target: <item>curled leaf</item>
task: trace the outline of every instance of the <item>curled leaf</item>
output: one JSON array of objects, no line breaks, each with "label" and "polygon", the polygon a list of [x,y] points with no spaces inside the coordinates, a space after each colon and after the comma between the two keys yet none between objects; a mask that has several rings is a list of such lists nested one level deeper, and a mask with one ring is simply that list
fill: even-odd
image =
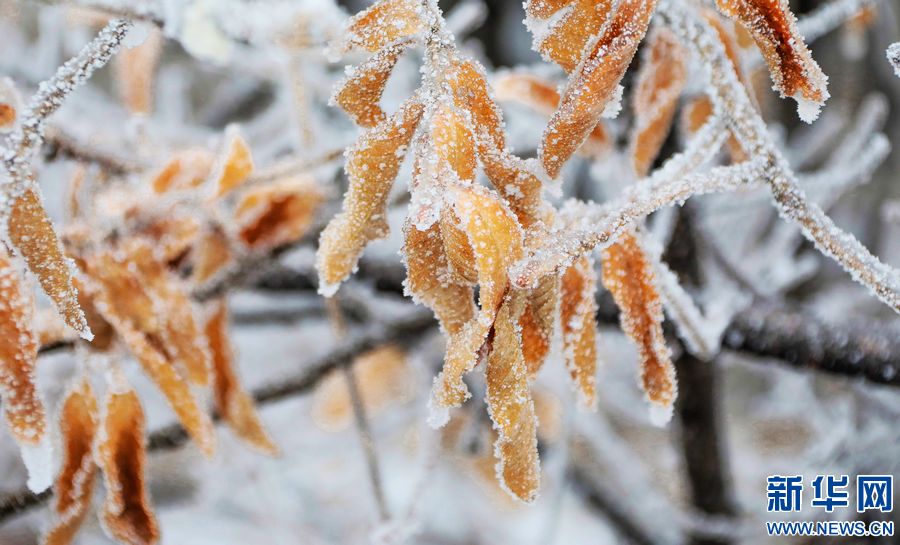
[{"label": "curled leaf", "polygon": [[272,248],[295,241],[303,236],[311,226],[316,211],[323,200],[324,194],[310,175],[293,176],[264,186],[250,189],[242,195],[235,211],[236,222],[239,226],[238,238],[247,246],[256,249]]},{"label": "curled leaf", "polygon": [[565,270],[561,278],[560,297],[560,319],[562,328],[563,346],[565,361],[574,385],[578,392],[581,406],[592,409],[596,403],[596,395],[595,380],[597,364],[596,329],[596,276],[593,269],[593,264],[589,257],[581,257]]},{"label": "curled leaf", "polygon": [[46,545],[66,545],[71,543],[89,511],[93,492],[96,467],[92,450],[98,427],[98,413],[97,402],[90,384],[85,378],[74,384],[68,391],[63,402],[59,417],[63,454],[62,467],[55,481],[53,509],[55,520],[42,542]]},{"label": "curled leaf", "polygon": [[684,60],[687,56],[687,52],[670,30],[660,28],[652,33],[639,71],[633,104],[634,108],[635,127],[632,133],[630,145],[634,171],[640,177],[646,176],[650,169],[670,131],[678,101],[687,78],[687,68]]},{"label": "curled leaf", "polygon": [[353,68],[346,78],[339,83],[333,95],[332,101],[346,112],[358,126],[371,128],[384,121],[386,117],[379,103],[390,75],[400,56],[408,46],[408,41],[397,44],[387,45],[363,63]]},{"label": "curled leaf", "polygon": [[573,73],[557,109],[544,133],[539,151],[540,158],[545,170],[551,178],[556,178],[562,167],[587,138],[597,124],[610,101],[614,99],[618,85],[629,65],[646,31],[656,5],[656,0],[623,0],[608,23],[604,27],[597,41],[592,44],[586,57]]},{"label": "curled leaf", "polygon": [[354,16],[350,20],[345,34],[344,51],[359,47],[371,52],[377,51],[394,42],[411,37],[425,29],[425,23],[420,15],[421,4],[416,0],[379,0],[370,7]]},{"label": "curled leaf", "polygon": [[102,509],[101,520],[107,533],[119,542],[134,545],[149,545],[157,543],[159,539],[158,524],[150,502],[146,481],[145,417],[137,394],[126,384],[117,384],[112,386],[105,399],[103,421],[96,451],[96,459],[102,470],[107,494]]},{"label": "curled leaf", "polygon": [[610,16],[612,5],[612,0],[573,0],[571,9],[550,26],[546,35],[537,42],[537,49],[545,58],[558,64],[568,72],[574,71],[580,62],[590,39],[599,33],[602,26]]},{"label": "curled leaf", "polygon": [[254,448],[267,455],[274,456],[280,451],[265,429],[259,417],[253,398],[241,385],[235,369],[233,350],[229,339],[227,306],[224,301],[216,301],[210,319],[206,323],[205,330],[213,360],[213,386],[216,409],[231,429],[243,440]]},{"label": "curled leaf", "polygon": [[476,165],[475,141],[466,119],[462,115],[460,111],[448,103],[441,103],[432,117],[430,131],[433,144],[438,158],[446,162],[455,173],[460,180],[467,181],[474,180]]},{"label": "curled leaf", "polygon": [[8,234],[10,241],[26,262],[29,268],[37,277],[42,288],[54,303],[68,325],[83,337],[89,340],[92,336],[78,303],[77,292],[74,286],[70,262],[64,255],[58,238],[36,191],[29,188],[16,198],[11,207],[8,219]]},{"label": "curled leaf", "polygon": [[794,98],[798,104],[798,114],[803,121],[810,123],[818,117],[818,112],[829,96],[827,89],[827,78],[813,58],[797,28],[796,18],[790,10],[787,0],[717,0],[716,5],[723,14],[739,22],[751,33],[766,61],[773,81],[781,96]]},{"label": "curled leaf", "polygon": [[228,138],[223,155],[220,159],[214,175],[216,193],[216,197],[220,197],[228,193],[246,181],[252,172],[254,167],[249,146],[240,134],[233,133]]},{"label": "curled leaf", "polygon": [[0,244],[0,398],[2,402],[2,409],[8,428],[22,449],[23,458],[29,470],[29,487],[40,491],[50,485],[49,474],[44,479],[42,468],[32,467],[32,454],[44,452],[47,445],[45,409],[36,387],[34,371],[37,359],[38,343],[32,324],[34,302],[24,288],[20,277],[5,249]]},{"label": "curled leaf", "polygon": [[530,375],[534,376],[543,364],[549,351],[556,321],[558,306],[560,284],[558,278],[554,275],[549,275],[540,279],[535,287],[528,291],[525,303],[520,320],[523,356]]},{"label": "curled leaf", "polygon": [[475,313],[473,290],[470,286],[452,282],[449,275],[449,263],[438,224],[434,224],[426,230],[420,230],[410,223],[404,227],[405,241],[403,250],[407,271],[407,277],[404,284],[406,292],[418,301],[432,309],[446,332],[452,335],[460,331]]},{"label": "curled leaf", "polygon": [[509,493],[520,500],[529,503],[535,500],[540,483],[540,469],[537,445],[537,427],[533,402],[528,383],[529,374],[521,350],[521,338],[517,329],[525,298],[522,292],[514,291],[505,297],[494,322],[485,374],[487,387],[486,398],[488,409],[498,435],[495,445],[495,455],[498,459],[496,470],[498,479]]},{"label": "curled leaf", "polygon": [[433,391],[433,407],[444,409],[460,405],[470,394],[462,380],[463,376],[476,365],[478,353],[488,333],[508,287],[507,271],[509,266],[522,256],[523,248],[523,237],[518,223],[499,198],[482,186],[457,185],[449,187],[455,214],[459,217],[462,230],[466,233],[475,261],[479,290],[479,312],[473,319],[466,323],[458,333],[450,336],[443,370],[435,380]]},{"label": "curled leaf", "polygon": [[317,258],[317,268],[320,280],[320,293],[331,295],[351,273],[363,249],[369,241],[386,236],[388,228],[386,214],[387,199],[393,182],[396,177],[408,146],[424,110],[424,106],[417,99],[411,99],[393,116],[364,135],[360,141],[348,152],[346,169],[350,186],[345,196],[342,212],[333,218],[321,235]]},{"label": "curled leaf", "polygon": [[620,320],[622,329],[635,345],[638,351],[641,367],[641,384],[654,409],[652,417],[660,421],[668,421],[676,395],[675,375],[670,353],[666,344],[662,327],[663,313],[661,302],[650,263],[634,234],[627,234],[604,250],[602,260],[603,284],[611,293],[621,312]]},{"label": "curled leaf", "polygon": [[[494,83],[494,88],[499,101],[514,101],[529,107],[544,115],[551,116],[559,105],[560,96],[555,85],[546,80],[530,74],[513,72],[498,77]],[[579,149],[580,153],[592,158],[597,158],[606,154],[612,146],[612,140],[602,122],[599,122],[591,132],[586,141]]]}]

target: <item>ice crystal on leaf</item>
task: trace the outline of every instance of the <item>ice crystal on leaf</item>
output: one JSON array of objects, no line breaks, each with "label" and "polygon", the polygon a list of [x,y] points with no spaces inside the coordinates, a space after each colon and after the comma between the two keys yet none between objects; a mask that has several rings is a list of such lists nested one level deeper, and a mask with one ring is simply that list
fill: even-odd
[{"label": "ice crystal on leaf", "polygon": [[[647,29],[656,5],[656,0],[624,0],[617,5],[608,23],[596,27],[597,36],[584,51],[567,84],[557,109],[544,132],[539,152],[542,164],[548,175],[554,179],[558,176],[563,165],[585,141],[602,117],[605,109],[615,97],[619,83],[624,75]],[[565,27],[557,31],[561,33],[581,31],[581,26],[571,30]]]},{"label": "ice crystal on leaf", "polygon": [[98,412],[97,401],[88,380],[82,378],[73,383],[65,396],[59,416],[60,428],[62,436],[62,466],[54,484],[54,522],[44,538],[45,545],[66,545],[72,542],[90,509],[96,471],[96,465],[93,453],[94,443],[98,429]]},{"label": "ice crystal on leaf", "polygon": [[725,15],[741,23],[753,36],[768,65],[775,87],[783,97],[792,97],[797,101],[799,117],[809,124],[817,118],[820,109],[829,96],[827,89],[827,78],[812,57],[803,38],[797,30],[796,19],[789,8],[787,0],[716,0],[717,7]]},{"label": "ice crystal on leaf", "polygon": [[95,456],[104,476],[106,495],[101,516],[104,529],[110,536],[120,542],[138,545],[152,545],[159,541],[158,523],[149,498],[146,479],[145,417],[137,393],[116,373],[105,397],[102,420],[96,446]]},{"label": "ice crystal on leaf", "polygon": [[[14,263],[0,244],[0,398],[3,412],[8,428],[23,451],[23,457],[28,463],[42,450],[49,448],[46,431],[46,416],[44,406],[36,387],[34,371],[37,357],[38,343],[32,324],[34,302]],[[37,491],[45,489],[51,483],[42,475],[49,472],[49,468],[29,467],[29,487]]]}]

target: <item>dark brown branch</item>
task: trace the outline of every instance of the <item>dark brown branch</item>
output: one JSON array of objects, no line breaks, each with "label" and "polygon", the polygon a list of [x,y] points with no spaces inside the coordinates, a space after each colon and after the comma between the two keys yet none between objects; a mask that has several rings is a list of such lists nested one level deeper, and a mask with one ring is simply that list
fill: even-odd
[{"label": "dark brown branch", "polygon": [[[351,337],[330,353],[308,365],[303,373],[293,377],[289,377],[256,389],[252,393],[256,402],[261,405],[273,403],[295,395],[307,393],[327,375],[332,371],[353,361],[355,357],[369,350],[390,342],[406,346],[413,344],[426,332],[436,325],[431,313],[418,309],[407,317],[385,324],[379,324],[367,328]],[[23,489],[0,498],[0,522],[38,506],[50,498],[52,494],[48,492],[33,494]],[[182,425],[176,423],[157,430],[148,435],[148,451],[172,450],[182,446],[190,440]],[[215,413],[212,418],[218,422],[221,418]]]}]

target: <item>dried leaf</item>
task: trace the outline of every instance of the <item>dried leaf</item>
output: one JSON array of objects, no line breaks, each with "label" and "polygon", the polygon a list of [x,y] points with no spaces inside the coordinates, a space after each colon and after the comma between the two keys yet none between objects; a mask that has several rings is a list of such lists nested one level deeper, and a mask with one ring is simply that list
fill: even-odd
[{"label": "dried leaf", "polygon": [[596,404],[595,381],[597,364],[596,329],[596,276],[593,269],[593,264],[589,257],[580,257],[562,274],[560,292],[560,317],[566,365],[578,393],[581,405],[586,408],[593,408]]},{"label": "dried leaf", "polygon": [[143,285],[155,303],[157,316],[161,317],[162,327],[162,339],[164,352],[184,370],[186,376],[195,384],[203,386],[209,384],[210,355],[200,327],[195,319],[193,305],[186,288],[155,254],[153,248],[139,241],[122,244],[124,249]]},{"label": "dried leaf", "polygon": [[86,378],[76,382],[67,392],[59,416],[63,455],[62,466],[54,484],[54,522],[43,540],[44,545],[66,545],[72,542],[90,509],[96,471],[96,466],[92,450],[98,427],[98,414],[97,401],[89,382]]},{"label": "dried leaf", "polygon": [[224,232],[218,228],[208,229],[192,249],[192,275],[191,279],[194,284],[201,285],[207,282],[231,262],[232,254],[229,242]]},{"label": "dried leaf", "polygon": [[647,28],[656,5],[656,0],[623,0],[595,43],[591,47],[589,54],[574,72],[557,109],[544,133],[539,153],[544,169],[551,178],[556,178],[564,164],[582,144],[596,126],[609,102],[613,99],[618,85],[624,75]]},{"label": "dried leaf", "polygon": [[236,222],[239,227],[238,237],[247,246],[257,250],[272,248],[293,242],[301,238],[311,226],[317,210],[324,199],[324,194],[310,175],[300,175],[248,190],[242,195],[235,211]]},{"label": "dried leaf", "polygon": [[[404,402],[409,398],[413,385],[407,360],[403,351],[395,345],[385,345],[367,352],[356,358],[352,364],[362,404],[368,416],[374,416],[390,405]],[[313,402],[313,417],[317,424],[327,431],[340,431],[349,427],[353,419],[352,403],[346,377],[339,369],[329,374],[316,389]]]},{"label": "dried leaf", "polygon": [[523,354],[530,376],[535,376],[543,364],[549,351],[556,321],[558,306],[560,283],[558,278],[554,275],[549,275],[540,279],[536,287],[528,292],[520,321]]},{"label": "dried leaf", "polygon": [[371,128],[384,121],[386,117],[379,103],[390,75],[400,56],[410,44],[406,41],[398,44],[387,45],[363,63],[353,68],[347,77],[338,84],[332,98],[333,103],[340,107],[353,119],[355,123],[363,127]]},{"label": "dried leaf", "polygon": [[52,223],[42,205],[36,190],[26,189],[14,202],[9,213],[8,224],[8,235],[11,243],[24,259],[30,269],[38,278],[40,285],[56,306],[68,325],[89,341],[91,334],[83,313],[78,304],[77,292],[73,284],[73,276],[69,260],[64,256],[60,243],[53,228]]},{"label": "dried leaf", "polygon": [[796,19],[789,7],[787,0],[716,0],[717,7],[726,16],[741,23],[753,36],[768,65],[773,82],[782,97],[793,97],[798,103],[798,113],[801,119],[809,123],[815,120],[821,107],[829,97],[827,89],[827,78],[819,66],[813,59],[802,37],[797,30]]},{"label": "dried leaf", "polygon": [[495,455],[498,459],[497,470],[498,479],[509,493],[520,500],[529,503],[535,500],[540,483],[540,469],[537,445],[537,426],[534,407],[528,384],[529,375],[521,350],[521,338],[518,331],[518,324],[524,304],[524,293],[512,291],[504,300],[496,316],[490,342],[491,346],[486,368],[486,398],[488,409],[498,435],[495,445]]},{"label": "dried leaf", "polygon": [[580,62],[590,39],[599,33],[602,26],[610,16],[612,5],[612,0],[574,0],[573,7],[549,28],[546,36],[537,43],[537,50],[542,53],[545,58],[558,64],[568,72],[574,71]]},{"label": "dried leaf", "polygon": [[198,187],[208,178],[213,169],[215,158],[211,152],[203,148],[191,148],[177,153],[153,176],[151,184],[156,193],[162,193],[172,190],[180,190]]},{"label": "dried leaf", "polygon": [[236,372],[232,347],[229,338],[227,305],[221,300],[215,303],[212,313],[204,329],[212,353],[214,379],[213,383],[216,409],[234,433],[252,447],[267,455],[276,456],[280,451],[265,429],[260,419],[252,396],[242,387]]},{"label": "dried leaf", "polygon": [[448,164],[460,180],[467,181],[474,181],[476,165],[476,155],[474,138],[466,119],[462,115],[460,111],[444,101],[438,107],[431,120],[430,135],[438,158]]},{"label": "dried leaf", "polygon": [[633,103],[635,126],[631,136],[630,148],[635,173],[640,177],[646,176],[650,169],[670,131],[678,101],[687,78],[687,67],[684,61],[688,53],[669,29],[659,28],[652,33],[643,56]]},{"label": "dried leaf", "polygon": [[[459,218],[462,229],[466,232],[475,260],[479,290],[479,313],[457,333],[450,336],[443,370],[436,379],[433,391],[433,405],[437,408],[447,408],[460,405],[470,395],[461,378],[477,364],[477,354],[485,340],[508,287],[507,271],[509,266],[522,256],[523,248],[522,232],[515,218],[495,195],[482,186],[455,185],[448,187],[455,213]],[[448,261],[453,262],[455,257],[449,256]]]},{"label": "dried leaf", "polygon": [[112,386],[105,399],[104,418],[96,451],[97,461],[103,471],[106,493],[101,519],[106,532],[117,541],[131,545],[148,545],[157,543],[159,539],[158,524],[150,502],[146,481],[145,419],[138,395],[126,384],[117,384]]},{"label": "dried leaf", "polygon": [[[551,116],[558,107],[560,96],[555,85],[548,81],[530,74],[513,72],[498,77],[493,84],[498,100],[503,101],[514,101],[529,107],[544,115]],[[593,129],[579,152],[590,158],[599,158],[609,152],[612,144],[611,138],[601,121]]]},{"label": "dried leaf", "polygon": [[18,443],[26,447],[37,447],[45,437],[46,421],[44,407],[36,388],[34,371],[37,357],[38,345],[32,322],[34,302],[25,288],[18,273],[5,249],[0,244],[0,390],[3,412],[9,429]]},{"label": "dried leaf", "polygon": [[320,293],[331,295],[351,273],[363,249],[369,241],[386,236],[388,231],[386,212],[387,199],[393,182],[396,177],[408,146],[425,108],[416,98],[407,101],[396,114],[364,135],[358,143],[348,152],[346,169],[350,186],[345,196],[342,212],[333,218],[321,235],[317,258],[317,267],[320,279]]},{"label": "dried leaf", "polygon": [[452,335],[460,331],[475,313],[473,288],[449,280],[449,263],[438,224],[434,224],[428,229],[423,231],[408,222],[404,228],[405,240],[403,251],[407,270],[405,285],[406,292],[418,301],[432,309],[446,332]]},{"label": "dried leaf", "polygon": [[228,139],[223,156],[219,160],[219,164],[214,175],[216,191],[216,198],[221,197],[245,182],[254,169],[251,152],[247,143],[240,134],[232,133]]},{"label": "dried leaf", "polygon": [[163,393],[182,424],[207,457],[211,457],[215,447],[214,432],[211,420],[198,403],[187,381],[176,369],[172,354],[165,340],[164,323],[146,287],[144,278],[132,268],[122,254],[109,251],[90,257],[86,262],[88,272],[93,282],[91,289],[98,311],[110,323],[132,352],[147,374]]},{"label": "dried leaf", "polygon": [[459,218],[450,207],[445,207],[441,210],[440,227],[440,233],[444,246],[444,253],[447,257],[448,263],[447,273],[453,282],[464,285],[473,285],[477,283],[478,273],[476,269],[474,253],[469,241],[468,235],[462,227]]},{"label": "dried leaf", "polygon": [[344,51],[359,47],[371,52],[375,52],[392,43],[412,37],[425,29],[425,24],[420,15],[420,3],[416,0],[379,0],[370,7],[352,17],[349,22],[345,35]]},{"label": "dried leaf", "polygon": [[602,260],[603,284],[611,293],[621,312],[620,320],[622,329],[637,347],[641,365],[641,382],[648,398],[658,411],[653,416],[665,421],[669,419],[676,394],[675,376],[669,349],[666,345],[662,327],[663,311],[651,266],[634,234],[627,234],[604,250]]}]

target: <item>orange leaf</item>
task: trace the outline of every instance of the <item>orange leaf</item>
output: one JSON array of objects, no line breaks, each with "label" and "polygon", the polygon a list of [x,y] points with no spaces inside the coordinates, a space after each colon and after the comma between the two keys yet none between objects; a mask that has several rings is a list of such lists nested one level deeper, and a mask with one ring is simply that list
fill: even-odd
[{"label": "orange leaf", "polygon": [[240,229],[238,236],[245,245],[258,250],[272,248],[293,242],[301,238],[308,230],[323,199],[324,195],[312,177],[306,174],[281,180],[261,187],[250,189],[242,195],[235,212],[236,220]]},{"label": "orange leaf", "polygon": [[132,114],[148,115],[153,111],[153,86],[155,73],[164,42],[162,32],[155,27],[150,30],[143,43],[132,48],[122,48],[115,60],[115,73],[123,103]]},{"label": "orange leaf", "polygon": [[30,269],[37,277],[42,288],[54,303],[68,325],[86,339],[90,339],[91,335],[78,301],[69,260],[65,257],[51,222],[36,191],[32,189],[26,189],[14,202],[9,213],[8,224],[8,235],[11,243],[24,259]]},{"label": "orange leaf", "polygon": [[190,148],[176,153],[153,177],[151,185],[156,193],[163,193],[171,190],[188,189],[196,187],[202,184],[212,172],[215,159],[211,152],[202,148]]},{"label": "orange leaf", "polygon": [[96,466],[92,450],[98,426],[97,402],[90,384],[85,378],[75,383],[66,394],[59,417],[62,440],[63,457],[61,469],[54,486],[54,509],[55,519],[51,528],[42,542],[46,545],[66,545],[71,543],[90,509],[96,471]]},{"label": "orange leaf", "polygon": [[796,18],[790,10],[787,0],[716,0],[717,7],[726,16],[741,23],[753,36],[768,65],[773,82],[782,97],[791,97],[798,101],[798,112],[804,121],[811,122],[817,117],[819,109],[829,97],[827,89],[827,78],[812,57],[796,25]]},{"label": "orange leaf", "polygon": [[486,400],[489,412],[498,434],[494,452],[498,456],[497,475],[506,490],[515,497],[527,503],[534,501],[540,484],[540,470],[537,446],[537,428],[534,407],[528,383],[529,374],[521,350],[521,339],[517,327],[522,312],[525,295],[521,292],[511,292],[504,300],[497,314],[490,341],[491,346],[486,368]]},{"label": "orange leaf", "polygon": [[634,234],[627,234],[603,251],[602,265],[604,286],[610,291],[621,312],[620,320],[622,329],[637,347],[641,364],[641,378],[643,387],[650,402],[659,409],[666,418],[670,415],[676,395],[675,375],[669,350],[666,345],[662,327],[663,311],[651,266]]},{"label": "orange leaf", "polygon": [[534,289],[528,291],[524,308],[520,321],[523,354],[530,376],[536,375],[545,360],[550,348],[557,312],[560,284],[558,278],[552,274],[540,279]]},{"label": "orange leaf", "polygon": [[214,228],[208,230],[192,248],[192,282],[201,285],[208,281],[231,262],[232,254],[228,239],[220,229]]},{"label": "orange leaf", "polygon": [[419,14],[421,7],[417,0],[379,0],[370,7],[352,17],[349,22],[346,33],[344,52],[358,46],[370,52],[377,51],[390,44],[417,34],[425,29],[425,24]]},{"label": "orange leaf", "polygon": [[579,400],[584,407],[591,408],[596,404],[595,381],[597,363],[596,332],[596,278],[591,260],[587,257],[580,257],[562,275],[560,293],[560,318],[562,329],[565,361],[573,382],[579,393]]},{"label": "orange leaf", "polygon": [[106,395],[103,421],[96,454],[98,463],[103,471],[107,494],[100,519],[107,532],[119,542],[134,545],[148,545],[157,543],[159,539],[158,524],[151,505],[146,483],[145,419],[137,394],[126,384],[114,384]]},{"label": "orange leaf", "polygon": [[465,181],[474,180],[476,165],[475,141],[467,121],[458,109],[453,108],[451,104],[441,103],[432,117],[430,133],[438,158],[448,163],[459,179]]},{"label": "orange leaf", "polygon": [[587,57],[573,73],[559,106],[545,130],[539,152],[545,171],[553,178],[557,177],[563,165],[586,140],[599,121],[604,110],[612,98],[634,55],[636,50],[646,31],[656,5],[656,0],[623,0],[591,49]]},{"label": "orange leaf", "polygon": [[362,251],[369,241],[386,236],[388,232],[386,205],[390,189],[398,172],[407,148],[424,111],[423,104],[415,98],[407,101],[396,114],[365,134],[357,144],[348,152],[346,169],[350,186],[345,196],[342,212],[333,218],[321,235],[317,258],[317,267],[320,279],[320,292],[327,294],[333,293],[342,281],[348,277],[355,266]]},{"label": "orange leaf", "polygon": [[687,68],[684,61],[688,54],[669,29],[660,28],[652,33],[643,56],[633,102],[635,124],[630,143],[634,171],[640,177],[646,176],[650,169],[670,131],[678,101],[687,78]]},{"label": "orange leaf", "polygon": [[355,123],[363,127],[371,128],[384,121],[386,117],[379,103],[390,75],[400,56],[409,45],[408,41],[403,43],[387,45],[366,61],[353,69],[351,73],[338,85],[332,99],[334,103],[340,107],[353,119]]},{"label": "orange leaf", "polygon": [[233,133],[228,139],[223,156],[219,160],[219,164],[214,176],[216,191],[216,197],[221,197],[245,182],[254,169],[251,152],[247,143],[239,134]]},{"label": "orange leaf", "polygon": [[32,324],[34,302],[23,286],[19,275],[4,248],[0,244],[0,391],[4,415],[8,426],[16,441],[26,447],[37,447],[45,437],[46,421],[44,407],[36,388],[34,373],[37,358],[38,344]]},{"label": "orange leaf", "polygon": [[215,401],[217,410],[228,425],[239,437],[254,448],[267,455],[274,456],[278,454],[279,450],[265,429],[259,417],[253,398],[241,385],[235,368],[233,352],[229,338],[227,305],[221,300],[215,303],[212,313],[205,327],[205,333],[213,356],[214,388]]},{"label": "orange leaf", "polygon": [[557,63],[568,72],[574,71],[580,62],[591,37],[599,33],[602,26],[609,17],[612,5],[612,0],[575,0],[573,8],[552,25],[547,32],[546,36],[538,43],[537,48],[547,59]]}]

